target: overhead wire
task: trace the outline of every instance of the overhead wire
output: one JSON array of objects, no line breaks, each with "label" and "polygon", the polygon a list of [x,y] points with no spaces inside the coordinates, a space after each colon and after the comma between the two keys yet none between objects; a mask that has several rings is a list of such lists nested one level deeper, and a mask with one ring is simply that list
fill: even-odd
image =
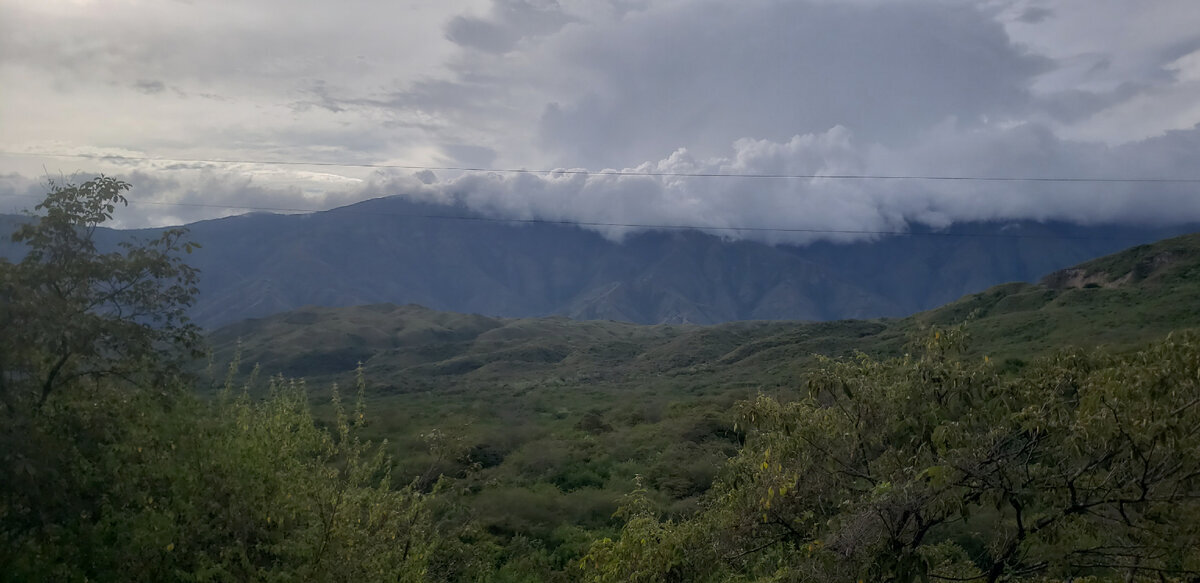
[{"label": "overhead wire", "polygon": [[[1172,183],[1200,183],[1199,178],[1038,177],[836,174],[832,175],[804,174],[718,173],[659,172],[623,170],[609,170],[598,172],[583,170],[543,170],[360,163],[281,161],[233,159],[174,158],[55,153],[35,153],[0,151],[0,155],[21,156],[80,158],[104,161],[145,161],[224,164],[249,164],[326,167],[349,167],[500,173],[710,178],[880,180],[1016,182]],[[128,204],[258,212],[311,213],[332,211],[364,215],[437,220],[451,220],[522,224],[539,224],[601,228],[617,228],[659,230],[690,230],[728,232],[762,232],[851,235],[948,237],[967,238],[1104,240],[1136,240],[1142,237],[1103,236],[1079,236],[1039,233],[920,231],[775,227],[726,226],[686,224],[663,224],[494,217],[478,215],[447,215],[435,214],[355,211],[351,206],[332,209],[175,202],[131,199]],[[0,193],[4,196],[39,198],[32,195]]]},{"label": "overhead wire", "polygon": [[[140,205],[237,210],[256,212],[300,213],[336,212],[346,214],[432,220],[449,220],[519,224],[537,224],[602,228],[620,228],[654,230],[685,230],[731,232],[766,232],[847,235],[899,236],[966,238],[1021,239],[1069,240],[1145,240],[1142,236],[1105,236],[1040,233],[969,232],[804,228],[774,227],[721,226],[686,224],[657,224],[545,219],[532,219],[461,215],[450,215],[419,213],[406,213],[354,210],[353,205],[328,209],[323,209],[174,202],[131,199],[128,204]],[[13,196],[33,198],[42,198],[35,195],[4,194],[0,196]]]},{"label": "overhead wire", "polygon": [[646,171],[638,170],[606,170],[501,168],[372,163],[277,160],[155,157],[145,156],[0,151],[1,156],[71,158],[113,162],[166,162],[208,164],[241,164],[291,166],[333,167],[472,172],[478,173],[613,176],[712,178],[793,179],[870,180],[1013,182],[1105,183],[1200,183],[1200,177],[1094,177],[1072,176],[992,176],[856,174],[751,173]]}]

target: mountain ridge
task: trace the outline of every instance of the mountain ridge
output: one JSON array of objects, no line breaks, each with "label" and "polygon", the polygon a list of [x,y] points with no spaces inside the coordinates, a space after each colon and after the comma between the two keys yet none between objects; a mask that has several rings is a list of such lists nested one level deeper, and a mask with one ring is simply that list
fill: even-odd
[{"label": "mountain ridge", "polygon": [[[312,307],[226,326],[209,335],[219,362],[231,360],[236,349],[269,374],[323,378],[344,375],[361,362],[369,376],[397,387],[495,386],[519,379],[558,377],[646,379],[661,374],[695,374],[718,371],[708,382],[719,384],[733,378],[756,378],[764,370],[784,368],[817,354],[842,357],[860,349],[880,355],[898,353],[914,332],[924,327],[963,325],[977,337],[971,351],[1001,358],[1022,357],[1067,345],[1130,345],[1200,323],[1200,233],[1135,247],[1049,274],[1039,283],[1010,282],[905,318],[816,322],[782,321],[742,321],[703,326],[671,324],[645,325],[611,321],[580,321],[562,317],[504,318],[436,311],[422,306],[382,304],[342,308]],[[1106,286],[1094,281],[1121,282]]]},{"label": "mountain ridge", "polygon": [[[951,233],[913,224],[911,236],[885,236],[855,243],[816,242],[805,246],[779,245],[728,239],[696,231],[650,231],[629,235],[619,244],[578,226],[545,223],[517,224],[488,220],[463,208],[386,197],[318,213],[299,215],[252,214],[191,223],[191,238],[203,246],[187,259],[201,271],[200,293],[191,315],[196,322],[211,329],[245,318],[261,317],[307,305],[334,306],[417,303],[434,309],[509,317],[563,315],[577,319],[608,319],[644,323],[713,323],[742,320],[821,320],[906,316],[1006,281],[1034,281],[1052,271],[1137,243],[1152,241],[1197,227],[1079,226],[1060,223],[1012,222],[957,225]],[[158,228],[127,231],[97,230],[101,244],[111,246],[124,235],[153,236]],[[0,255],[14,256],[20,249],[0,243]],[[21,219],[8,216],[5,225]]]},{"label": "mountain ridge", "polygon": [[[900,319],[823,321],[739,321],[706,326],[573,320],[565,317],[503,318],[435,311],[421,306],[388,304],[339,308],[312,307],[233,324],[209,334],[214,363],[250,363],[262,374],[304,379],[315,403],[328,403],[328,386],[354,386],[360,365],[370,414],[366,437],[388,442],[397,461],[396,476],[459,476],[468,486],[456,489],[485,530],[506,535],[539,535],[549,539],[563,523],[603,530],[635,474],[660,512],[678,518],[692,515],[729,457],[736,454],[747,436],[735,423],[738,404],[765,394],[785,402],[805,396],[813,373],[830,365],[819,357],[852,358],[862,354],[881,359],[919,354],[932,329],[961,328],[965,346],[956,359],[965,363],[990,358],[996,375],[1017,374],[1032,362],[1070,347],[1127,352],[1179,330],[1200,327],[1200,233],[1137,247],[1060,270],[1040,283],[1012,282],[967,295],[940,307]],[[463,454],[447,459],[432,450],[430,438],[452,436]],[[233,382],[255,396],[263,390],[243,365]],[[334,420],[336,413],[326,405],[322,418]]]}]

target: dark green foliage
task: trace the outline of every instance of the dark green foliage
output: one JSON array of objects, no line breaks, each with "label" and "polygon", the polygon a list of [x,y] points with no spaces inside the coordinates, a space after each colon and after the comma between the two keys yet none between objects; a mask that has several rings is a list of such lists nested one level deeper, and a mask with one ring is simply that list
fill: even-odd
[{"label": "dark green foliage", "polygon": [[1200,410],[1200,334],[1178,334],[1134,354],[1068,351],[1037,361],[1013,376],[1001,376],[989,361],[959,358],[960,331],[933,333],[920,358],[831,360],[807,381],[808,396],[792,402],[763,397],[743,404],[741,414],[751,431],[745,448],[733,459],[697,517],[680,523],[660,523],[641,497],[626,506],[631,518],[620,538],[597,543],[584,565],[594,581],[681,580],[771,577],[782,581],[1054,580],[1092,577],[1096,580],[1190,580],[1200,576]]},{"label": "dark green foliage", "polygon": [[[485,581],[965,580],[1186,578],[1197,574],[1200,414],[1196,336],[1181,334],[1135,354],[1120,351],[1178,327],[1200,324],[1196,237],[1163,242],[1034,284],[1009,284],[905,320],[649,327],[551,318],[511,320],[381,304],[348,310],[310,309],[238,325],[214,335],[221,360],[245,354],[269,371],[313,376],[322,383],[351,380],[342,372],[363,360],[355,383],[372,401],[372,422],[335,399],[310,402],[301,385],[278,380],[234,396],[238,375],[200,400],[172,373],[196,340],[181,311],[193,292],[180,238],[131,244],[115,255],[96,252],[91,228],[109,217],[126,185],[104,178],[51,193],[46,218],[17,237],[32,249],[19,264],[0,264],[5,299],[0,316],[29,329],[1,340],[6,400],[0,446],[0,580],[372,580]],[[1061,345],[1104,343],[1118,350],[1056,352]],[[951,328],[914,347],[933,324]],[[69,355],[57,374],[52,357],[65,347]],[[61,280],[79,293],[55,300]]]},{"label": "dark green foliage", "polygon": [[575,427],[580,430],[588,433],[599,434],[612,431],[613,427],[604,420],[600,411],[596,410],[592,410],[584,414]]},{"label": "dark green foliage", "polygon": [[[963,325],[973,337],[963,358],[979,360],[988,354],[1002,376],[1023,374],[1040,357],[1066,345],[1097,346],[1125,350],[1181,327],[1200,326],[1200,286],[1199,252],[1167,264],[1142,280],[1097,288],[1010,283],[927,313],[900,320],[807,323],[749,322],[712,326],[638,326],[613,322],[575,322],[559,318],[516,320],[437,312],[414,306],[379,305],[345,309],[313,308],[226,328],[213,336],[219,354],[230,355],[239,335],[245,355],[274,373],[296,353],[341,349],[350,338],[365,353],[364,370],[378,385],[368,390],[378,414],[369,435],[391,438],[399,477],[423,476],[429,488],[440,473],[457,478],[452,495],[464,508],[460,523],[473,523],[481,534],[472,545],[497,549],[483,562],[499,566],[525,552],[560,554],[552,533],[566,525],[585,528],[600,537],[614,525],[606,511],[632,487],[632,476],[642,475],[645,501],[657,513],[678,521],[693,515],[728,457],[737,454],[745,434],[733,428],[735,403],[763,392],[782,402],[803,397],[804,382],[822,363],[814,356],[847,357],[859,350],[881,360],[913,351],[907,340],[932,325]],[[420,436],[436,429],[462,439],[461,454],[431,459]],[[1159,246],[1198,246],[1194,235],[1138,250],[1155,255]],[[290,369],[325,382],[350,378]],[[1089,271],[1073,278],[1085,286]],[[508,547],[523,539],[532,546]]]},{"label": "dark green foliage", "polygon": [[185,230],[172,229],[147,242],[122,242],[117,251],[100,252],[93,237],[99,224],[110,219],[116,207],[126,203],[123,193],[129,184],[103,176],[79,185],[50,185],[50,194],[35,208],[42,213],[36,220],[22,224],[11,238],[26,247],[26,254],[16,265],[0,259],[0,366],[0,405],[9,411],[42,406],[55,393],[68,386],[103,379],[163,381],[178,372],[182,359],[194,356],[200,341],[199,331],[185,315],[196,293],[197,271],[184,263],[180,255],[192,252],[196,245],[184,241]]},{"label": "dark green foliage", "polygon": [[51,471],[15,472],[4,488],[0,519],[4,543],[0,550],[0,568],[11,580],[100,581],[152,580],[157,581],[420,581],[435,541],[423,496],[409,488],[393,486],[382,450],[355,437],[361,419],[343,414],[330,432],[314,425],[302,386],[272,381],[269,399],[256,403],[243,396],[205,404],[182,395],[100,388],[87,399],[66,399],[25,426],[21,444],[8,441],[10,454],[28,460],[52,454],[55,463]]},{"label": "dark green foliage", "polygon": [[20,228],[13,239],[28,246],[21,263],[0,262],[0,397],[0,581],[424,581],[429,559],[443,548],[433,530],[424,496],[408,486],[394,487],[385,450],[358,437],[365,422],[360,377],[359,406],[348,414],[334,391],[328,430],[315,423],[302,385],[272,381],[262,402],[232,394],[232,373],[219,397],[209,403],[196,400],[177,372],[200,338],[182,314],[194,293],[195,272],[178,257],[191,249],[180,231],[168,231],[154,241],[122,244],[120,252],[99,253],[91,235],[98,224],[110,218],[128,185],[102,176],[78,186],[56,187],[38,208],[45,216]]}]

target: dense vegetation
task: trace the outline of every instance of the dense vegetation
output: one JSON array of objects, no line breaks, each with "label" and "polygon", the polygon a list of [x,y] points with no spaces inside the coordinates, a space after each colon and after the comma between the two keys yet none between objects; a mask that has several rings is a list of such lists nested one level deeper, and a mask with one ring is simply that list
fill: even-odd
[{"label": "dense vegetation", "polygon": [[[847,580],[1188,580],[1200,575],[1200,339],[1171,330],[1200,325],[1200,239],[1185,237],[1138,248],[1057,274],[1038,285],[1013,283],[907,319],[816,323],[742,323],[705,327],[487,318],[384,305],[342,310],[308,309],[227,328],[210,337],[222,378],[189,362],[201,339],[185,317],[196,290],[182,230],[103,253],[92,241],[96,226],[111,217],[127,184],[104,177],[79,185],[57,186],[14,239],[28,248],[20,263],[0,262],[0,417],[0,580],[429,580],[534,581]],[[355,386],[355,406],[343,406],[338,386]]]},{"label": "dense vegetation", "polygon": [[29,246],[21,263],[0,262],[0,378],[2,477],[0,492],[0,579],[20,581],[75,581],[422,580],[434,541],[423,496],[405,484],[392,485],[384,451],[356,437],[366,418],[359,406],[350,418],[334,394],[332,427],[315,424],[302,385],[274,380],[261,402],[234,392],[231,380],[213,401],[197,401],[181,367],[200,339],[183,314],[194,292],[194,273],[179,257],[190,249],[182,231],[169,231],[154,241],[126,244],[120,252],[100,253],[90,238],[97,224],[110,218],[128,184],[104,177],[79,185],[53,186],[38,221],[24,225],[13,238]]},{"label": "dense vegetation", "polygon": [[596,581],[723,581],[733,579],[799,581],[926,581],[1071,580],[1085,576],[1101,580],[1192,579],[1200,575],[1200,342],[1194,333],[1173,337],[1133,354],[1117,356],[1100,352],[1065,351],[1027,367],[1019,375],[1003,376],[992,361],[956,358],[960,331],[934,332],[921,357],[827,361],[806,383],[807,395],[785,402],[764,396],[741,405],[739,415],[750,431],[746,446],[731,460],[697,516],[678,522],[662,522],[636,491],[625,509],[629,520],[619,538],[597,542],[586,560]]},{"label": "dense vegetation", "polygon": [[[971,340],[961,347],[963,360],[988,359],[1001,375],[1013,376],[1065,347],[1103,347],[1118,354],[1137,349],[1174,331],[1200,325],[1200,236],[1187,236],[1142,246],[1053,275],[1040,284],[1012,283],[974,294],[939,309],[898,320],[819,322],[744,322],[713,326],[637,326],[618,322],[572,321],[564,318],[506,319],[432,311],[416,306],[377,305],[343,309],[309,308],[224,328],[209,336],[221,363],[240,349],[246,361],[260,363],[264,371],[304,377],[321,384],[353,381],[347,372],[362,360],[376,422],[364,430],[375,439],[390,438],[399,476],[451,475],[461,487],[453,490],[473,524],[500,546],[519,540],[517,552],[537,554],[556,570],[582,555],[579,540],[613,535],[622,522],[611,517],[639,474],[648,503],[665,518],[679,521],[695,512],[728,458],[739,450],[746,431],[734,427],[736,404],[765,394],[781,401],[794,401],[822,362],[816,357],[853,358],[857,350],[879,360],[921,353],[911,342],[933,329],[961,326]],[[453,439],[453,454],[429,455],[423,436],[435,432]]]}]

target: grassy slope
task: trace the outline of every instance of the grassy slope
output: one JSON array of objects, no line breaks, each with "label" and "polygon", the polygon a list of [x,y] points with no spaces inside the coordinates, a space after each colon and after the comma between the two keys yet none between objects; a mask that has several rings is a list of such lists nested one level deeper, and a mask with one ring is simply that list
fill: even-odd
[{"label": "grassy slope", "polygon": [[1010,284],[969,296],[939,309],[914,316],[912,322],[943,325],[966,321],[976,341],[975,352],[986,352],[996,357],[1026,358],[1066,345],[1103,345],[1119,348],[1129,348],[1177,329],[1200,325],[1200,233],[1136,247],[1120,253],[1100,258],[1048,276],[1038,285]]},{"label": "grassy slope", "polygon": [[[1200,234],[1135,248],[1048,276],[1041,284],[1006,284],[912,317],[896,320],[818,322],[743,322],[712,326],[649,326],[558,318],[506,319],[430,311],[416,306],[380,305],[338,309],[310,308],[227,327],[213,334],[217,362],[227,362],[239,337],[244,361],[260,363],[264,373],[307,377],[313,385],[350,381],[346,372],[361,360],[371,384],[372,431],[391,440],[406,475],[463,474],[463,454],[480,468],[463,481],[474,517],[496,534],[526,533],[554,545],[568,544],[570,528],[606,529],[618,495],[630,489],[632,476],[642,474],[666,510],[686,513],[737,444],[732,406],[757,392],[786,395],[797,390],[815,354],[842,356],[861,351],[882,356],[902,353],[911,334],[924,327],[965,323],[973,339],[971,351],[1017,365],[1066,344],[1130,347],[1180,328],[1200,326]],[[429,442],[455,452],[442,459],[428,452]]]}]

